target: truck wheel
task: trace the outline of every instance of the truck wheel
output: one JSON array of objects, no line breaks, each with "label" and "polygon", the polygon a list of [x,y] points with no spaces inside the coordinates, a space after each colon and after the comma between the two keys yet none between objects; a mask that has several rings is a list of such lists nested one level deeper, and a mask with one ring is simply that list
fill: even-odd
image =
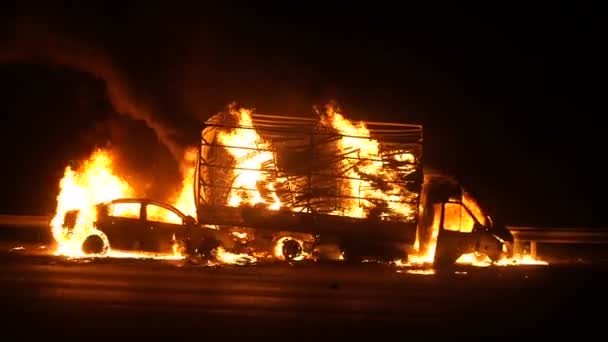
[{"label": "truck wheel", "polygon": [[196,254],[198,254],[201,258],[206,259],[210,259],[215,257],[214,253],[217,248],[221,246],[221,242],[215,239],[205,239],[201,243],[196,250]]},{"label": "truck wheel", "polygon": [[291,261],[295,260],[302,255],[303,249],[302,245],[297,241],[292,239],[288,239],[288,240],[282,242],[282,254],[285,259],[289,261]]},{"label": "truck wheel", "polygon": [[273,252],[274,256],[277,260],[286,261],[300,261],[304,259],[306,255],[304,242],[296,237],[288,236],[284,236],[273,242]]}]

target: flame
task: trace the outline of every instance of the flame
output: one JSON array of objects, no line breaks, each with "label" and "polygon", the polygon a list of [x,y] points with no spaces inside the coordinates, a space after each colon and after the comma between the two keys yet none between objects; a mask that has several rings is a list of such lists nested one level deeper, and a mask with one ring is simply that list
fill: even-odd
[{"label": "flame", "polygon": [[[264,203],[268,205],[270,209],[277,210],[282,206],[278,197],[277,197],[273,183],[268,181],[268,175],[262,171],[263,165],[270,163],[274,160],[273,154],[269,148],[269,144],[263,141],[254,128],[251,116],[251,111],[246,109],[241,109],[237,112],[233,112],[238,118],[238,126],[241,128],[236,128],[227,133],[222,131],[218,135],[218,139],[221,144],[225,145],[228,151],[234,158],[236,162],[233,172],[234,180],[232,186],[233,187],[228,201],[228,205],[233,206],[238,206],[244,203],[253,205],[259,203]],[[263,197],[259,190],[261,186],[265,191],[269,193],[270,199]]]},{"label": "flame", "polygon": [[420,240],[420,236],[419,232],[418,232],[414,246],[414,250],[417,251],[417,254],[409,255],[408,258],[408,264],[418,265],[433,264],[434,260],[437,243],[440,227],[441,215],[440,204],[436,204],[434,210],[434,214],[431,236],[424,249],[422,248]]},{"label": "flame", "polygon": [[483,267],[491,266],[492,262],[490,258],[486,255],[473,252],[474,253],[469,253],[461,255],[456,261],[456,264],[462,264]]},{"label": "flame", "polygon": [[[517,255],[511,258],[506,257],[494,263],[487,255],[480,253],[474,252],[461,255],[456,261],[455,263],[461,265],[467,265],[479,267],[488,267],[493,265],[500,266],[512,266],[535,265],[548,265],[548,262],[541,260],[530,255]],[[410,256],[407,261],[399,260],[392,261],[392,264],[398,267],[403,267],[420,266],[424,264],[430,265],[433,261],[432,256],[429,260],[429,256],[434,255],[434,249],[433,252],[428,252],[427,255],[419,256]]]},{"label": "flame", "polygon": [[463,254],[455,263],[469,265],[481,267],[485,267],[493,265],[502,266],[534,265],[548,265],[548,263],[532,256],[527,254],[523,255],[517,255],[511,258],[506,257],[494,263],[492,262],[490,258],[485,255],[476,253],[470,253],[466,254]]},{"label": "flame", "polygon": [[[56,214],[51,222],[52,234],[58,245],[57,253],[62,255],[73,256],[83,255],[82,246],[83,241],[90,235],[101,234],[94,226],[97,215],[95,205],[104,202],[123,197],[131,196],[134,192],[125,181],[112,172],[112,158],[110,152],[98,149],[92,155],[77,171],[68,166],[65,170],[64,176],[60,182],[60,192],[57,198],[57,205]],[[72,210],[79,210],[78,216],[71,234],[63,226],[65,214]]]},{"label": "flame", "polygon": [[176,237],[174,233],[172,236],[172,246],[173,256],[180,257],[182,257],[182,252],[180,246],[180,245],[176,239]]},{"label": "flame", "polygon": [[[412,210],[408,204],[402,202],[403,196],[400,188],[393,183],[387,183],[390,188],[385,191],[380,190],[367,180],[362,178],[366,175],[372,175],[390,182],[397,180],[397,175],[395,171],[383,167],[383,162],[378,141],[371,138],[370,132],[362,121],[356,124],[348,120],[333,107],[328,105],[326,113],[321,119],[321,124],[332,127],[342,135],[337,143],[341,153],[343,166],[346,171],[344,175],[348,178],[346,182],[349,190],[350,199],[345,201],[346,205],[343,215],[362,218],[366,217],[371,206],[369,200],[378,200],[385,201],[390,209],[398,215],[408,216],[412,214]],[[410,153],[402,153],[392,156],[396,161],[414,161],[414,156]]]},{"label": "flame", "polygon": [[[167,260],[183,260],[184,256],[180,254],[166,254],[154,253],[139,251],[134,252],[115,250],[110,250],[102,255],[93,255],[93,257],[98,258],[110,258],[133,259],[144,259]],[[92,255],[88,255],[81,252],[70,255],[62,254],[64,253],[55,252],[55,255],[60,255],[67,256],[71,258],[83,258],[92,257]]]},{"label": "flame", "polygon": [[246,264],[251,264],[257,262],[257,260],[255,257],[248,254],[242,253],[241,254],[233,253],[226,251],[223,247],[218,247],[215,254],[218,261],[225,264],[237,264],[241,265]]},{"label": "flame", "polygon": [[504,266],[527,265],[548,265],[548,262],[539,259],[530,255],[524,254],[526,255],[517,255],[512,258],[504,258],[495,263],[500,266]]},{"label": "flame", "polygon": [[436,272],[432,269],[410,269],[412,270],[407,270],[406,273],[411,274],[430,275],[436,274],[434,273]]},{"label": "flame", "polygon": [[249,239],[249,235],[245,232],[239,232],[235,231],[230,234],[237,238],[241,240],[247,240]]},{"label": "flame", "polygon": [[196,208],[194,198],[193,189],[195,169],[196,165],[195,164],[197,157],[197,148],[190,148],[185,151],[182,167],[183,180],[181,189],[171,201],[172,205],[178,209],[186,215],[196,217]]}]

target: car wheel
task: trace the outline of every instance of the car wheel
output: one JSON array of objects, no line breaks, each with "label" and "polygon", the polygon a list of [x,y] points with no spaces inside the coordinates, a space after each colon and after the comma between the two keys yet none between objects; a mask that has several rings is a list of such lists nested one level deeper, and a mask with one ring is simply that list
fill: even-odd
[{"label": "car wheel", "polygon": [[106,253],[109,248],[109,244],[106,235],[102,233],[100,234],[96,234],[88,236],[83,242],[82,247],[82,251],[86,254],[97,254],[102,255]]}]

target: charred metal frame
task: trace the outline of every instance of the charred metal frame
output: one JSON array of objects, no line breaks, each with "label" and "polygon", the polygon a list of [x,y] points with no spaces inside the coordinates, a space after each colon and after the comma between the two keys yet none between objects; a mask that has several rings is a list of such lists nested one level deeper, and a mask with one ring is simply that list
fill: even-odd
[{"label": "charred metal frame", "polygon": [[[233,190],[254,191],[258,189],[245,189],[217,184],[214,180],[206,182],[200,171],[209,168],[224,170],[227,175],[232,175],[233,170],[253,171],[267,174],[270,179],[286,179],[289,186],[292,207],[302,208],[303,213],[323,213],[314,210],[314,201],[345,198],[352,200],[374,202],[373,198],[358,196],[348,196],[344,194],[333,194],[325,193],[315,197],[313,190],[313,177],[319,178],[317,182],[341,179],[363,179],[348,176],[348,170],[363,161],[370,160],[383,163],[383,168],[390,168],[388,156],[410,152],[414,157],[414,162],[402,162],[401,166],[407,165],[407,170],[391,167],[400,177],[395,181],[382,180],[388,184],[395,184],[406,189],[413,195],[400,201],[390,200],[394,202],[406,203],[412,210],[412,220],[417,220],[423,176],[422,171],[422,148],[423,134],[421,125],[397,123],[389,123],[368,121],[364,122],[370,133],[370,137],[342,135],[329,128],[319,125],[319,119],[258,114],[251,114],[253,126],[235,126],[219,124],[209,121],[205,122],[205,127],[216,127],[222,130],[238,129],[253,130],[268,143],[268,148],[254,146],[246,147],[224,145],[216,141],[208,141],[202,136],[198,156],[194,188],[197,207],[213,205],[205,199],[205,189],[215,187]],[[353,161],[353,165],[335,174],[327,174],[314,169],[315,152],[320,144],[330,144],[343,137],[362,139],[374,139],[378,141],[381,159],[367,159],[352,156],[359,150],[354,149],[336,156],[338,159],[330,162],[345,160]],[[223,166],[212,163],[201,154],[204,147],[220,147],[273,153],[272,167],[256,169]],[[277,160],[277,152],[280,148],[297,151],[308,159],[307,167],[297,171],[281,169],[282,160]],[[296,188],[295,177],[308,177],[307,188]]]}]

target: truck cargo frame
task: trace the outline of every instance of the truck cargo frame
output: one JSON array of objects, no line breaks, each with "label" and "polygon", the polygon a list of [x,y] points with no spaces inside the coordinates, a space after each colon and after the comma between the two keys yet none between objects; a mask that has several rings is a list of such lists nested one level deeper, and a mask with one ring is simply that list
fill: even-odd
[{"label": "truck cargo frame", "polygon": [[[222,226],[240,226],[274,230],[284,230],[341,236],[345,239],[392,240],[396,242],[413,243],[415,239],[422,182],[422,126],[413,124],[374,122],[363,122],[370,133],[370,137],[341,134],[335,130],[319,124],[320,120],[312,118],[251,114],[253,125],[249,126],[219,122],[213,118],[206,122],[199,151],[195,177],[195,197],[197,204],[197,214],[201,223]],[[226,201],[217,201],[206,193],[259,190],[235,187],[219,177],[207,177],[206,173],[231,177],[236,170],[258,172],[271,180],[282,179],[287,186],[273,192],[288,206],[275,211],[262,206],[248,207],[229,207]],[[396,180],[381,180],[385,186],[398,187],[408,194],[396,199],[376,198],[362,195],[365,190],[359,189],[357,193],[345,193],[344,189],[333,190],[333,184],[362,178],[349,176],[349,171],[365,162],[382,163],[382,168],[389,168],[398,176]],[[344,214],[345,207],[331,205],[350,201],[374,206],[379,203],[397,202],[410,208],[411,212],[407,216],[387,215],[379,217],[352,217]],[[219,149],[239,149],[248,153],[272,152],[272,162],[259,168],[245,168],[234,165],[218,163],[213,152]],[[220,143],[213,133],[209,139],[205,134],[205,130],[227,131],[236,130],[253,130],[267,143],[262,146],[237,146]],[[325,151],[335,147],[336,142],[341,138],[364,139],[375,139],[379,144],[379,158],[362,158],[357,148],[322,155]],[[414,159],[398,163],[390,157],[408,152]],[[337,170],[327,168],[327,164],[346,166]],[[287,163],[288,156],[297,156]],[[297,183],[305,178],[304,186]]]}]

